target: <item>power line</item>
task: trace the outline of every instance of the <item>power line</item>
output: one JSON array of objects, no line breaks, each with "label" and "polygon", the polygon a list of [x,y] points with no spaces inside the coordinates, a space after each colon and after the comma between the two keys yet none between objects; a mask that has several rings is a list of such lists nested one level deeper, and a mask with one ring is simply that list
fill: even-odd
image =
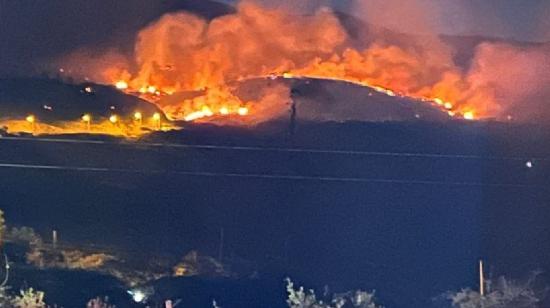
[{"label": "power line", "polygon": [[73,166],[20,164],[12,163],[0,163],[0,168],[42,170],[80,172],[103,173],[147,174],[168,174],[184,176],[213,177],[244,178],[272,180],[305,181],[332,182],[365,183],[391,184],[404,185],[423,185],[446,186],[492,187],[515,187],[519,188],[538,187],[542,187],[542,185],[528,184],[500,183],[466,182],[455,181],[453,182],[430,180],[406,180],[394,179],[372,178],[350,177],[319,176],[297,175],[273,174],[245,173],[233,173],[219,172],[197,171],[171,170],[155,170],[133,169],[93,167]]},{"label": "power line", "polygon": [[360,156],[375,156],[398,157],[427,158],[458,159],[483,160],[503,160],[524,161],[528,160],[545,161],[550,161],[550,158],[526,156],[488,156],[461,154],[424,153],[414,152],[371,151],[347,150],[330,150],[307,148],[262,147],[258,146],[209,145],[207,144],[189,144],[167,143],[131,142],[127,141],[117,142],[113,142],[97,140],[65,139],[59,138],[40,138],[18,137],[2,137],[0,141],[21,141],[38,142],[61,143],[87,144],[104,145],[116,145],[140,148],[141,147],[178,148],[192,149],[211,150],[243,151],[256,152],[304,153],[313,154],[347,155]]}]

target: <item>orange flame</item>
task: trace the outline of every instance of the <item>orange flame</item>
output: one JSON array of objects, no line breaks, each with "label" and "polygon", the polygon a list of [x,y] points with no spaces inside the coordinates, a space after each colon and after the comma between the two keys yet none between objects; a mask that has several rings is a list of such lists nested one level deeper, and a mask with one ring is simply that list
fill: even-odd
[{"label": "orange flame", "polygon": [[[363,50],[350,47],[350,38],[336,16],[329,10],[323,9],[311,16],[297,16],[280,9],[267,9],[248,1],[239,3],[237,13],[219,17],[209,21],[188,13],[169,13],[140,31],[135,47],[135,59],[129,59],[109,53],[101,63],[112,61],[112,65],[97,67],[101,72],[91,76],[104,76],[96,81],[111,83],[117,88],[156,103],[170,119],[190,121],[205,120],[220,121],[225,117],[234,119],[236,115],[244,118],[239,122],[258,123],[285,113],[287,107],[281,103],[288,100],[289,91],[281,88],[258,91],[263,94],[253,100],[245,101],[227,85],[237,81],[259,77],[269,79],[284,78],[319,78],[345,81],[368,87],[390,96],[408,97],[424,101],[451,115],[471,120],[495,115],[500,111],[493,89],[486,87],[454,65],[448,56],[440,56],[437,46],[408,48],[390,44],[379,38]],[[200,94],[174,102],[165,98],[180,92],[200,92]],[[136,67],[129,64],[135,62]]]}]

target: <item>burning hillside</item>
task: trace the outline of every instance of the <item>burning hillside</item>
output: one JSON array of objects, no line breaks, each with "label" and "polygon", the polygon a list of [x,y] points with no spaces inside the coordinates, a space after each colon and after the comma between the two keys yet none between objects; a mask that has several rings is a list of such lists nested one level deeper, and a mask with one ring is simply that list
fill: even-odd
[{"label": "burning hillside", "polygon": [[[460,67],[453,62],[453,50],[436,38],[424,37],[419,41],[401,45],[389,42],[383,37],[370,38],[371,42],[364,50],[353,47],[360,45],[350,37],[338,18],[330,9],[322,9],[310,16],[297,16],[281,9],[267,9],[246,0],[237,5],[237,12],[207,20],[186,12],[169,13],[142,29],[137,36],[134,53],[131,57],[110,50],[94,58],[89,50],[79,50],[62,59],[62,66],[72,77],[89,78],[97,82],[114,85],[118,88],[156,103],[170,119],[191,121],[203,118],[218,118],[222,116],[241,116],[240,122],[253,123],[274,118],[287,111],[281,109],[289,99],[290,90],[283,86],[272,89],[260,88],[255,100],[246,100],[236,95],[235,82],[258,78],[316,78],[349,82],[371,88],[390,96],[406,97],[436,105],[450,115],[468,119],[491,118],[510,119],[518,104],[534,91],[516,91],[516,86],[509,84],[523,75],[528,79],[531,89],[537,89],[550,78],[542,69],[532,72],[533,57],[548,65],[550,56],[545,50],[524,50],[516,47],[489,43],[479,45],[469,68]],[[192,92],[204,94],[176,101],[161,98],[175,94]],[[255,118],[249,122],[245,116],[255,114]],[[508,77],[509,72],[515,73],[517,77]],[[508,63],[507,67],[498,67],[503,62]]]},{"label": "burning hillside", "polygon": [[23,132],[37,134],[102,134],[120,136],[138,136],[153,130],[168,128],[170,124],[155,105],[131,95],[124,94],[110,86],[105,86],[88,83],[77,85],[69,85],[57,80],[29,78],[16,78],[14,79],[0,79],[0,126],[9,132],[14,133]]}]

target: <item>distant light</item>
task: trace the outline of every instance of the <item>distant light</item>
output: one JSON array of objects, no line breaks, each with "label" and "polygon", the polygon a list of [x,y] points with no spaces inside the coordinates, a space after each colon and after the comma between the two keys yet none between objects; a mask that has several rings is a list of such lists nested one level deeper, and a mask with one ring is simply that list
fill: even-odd
[{"label": "distant light", "polygon": [[146,299],[146,295],[143,291],[139,290],[131,290],[127,291],[132,297],[132,299],[137,303],[141,303]]},{"label": "distant light", "polygon": [[453,104],[449,102],[446,102],[444,105],[445,108],[449,110],[453,108]]},{"label": "distant light", "polygon": [[162,118],[161,117],[160,113],[154,113],[153,116],[153,120],[158,121]]},{"label": "distant light", "polygon": [[36,119],[35,120],[35,116],[31,115],[29,115],[26,117],[26,121],[30,123],[34,123]]},{"label": "distant light", "polygon": [[463,119],[470,120],[475,120],[475,114],[472,112],[465,112],[463,116],[465,118]]},{"label": "distant light", "polygon": [[114,124],[118,122],[118,117],[116,115],[112,115],[109,117],[109,121]]},{"label": "distant light", "polygon": [[141,87],[139,90],[140,93],[146,93],[147,91],[147,87]]},{"label": "distant light", "polygon": [[91,120],[91,116],[89,114],[85,114],[82,116],[82,120],[85,122],[90,122]]},{"label": "distant light", "polygon": [[242,116],[244,116],[248,114],[249,113],[249,109],[246,107],[240,107],[238,110],[238,114]]},{"label": "distant light", "polygon": [[116,82],[115,86],[117,89],[124,90],[128,88],[128,86],[127,82],[126,82],[122,80],[121,80],[117,82]]},{"label": "distant light", "polygon": [[436,104],[440,105],[444,105],[444,104],[443,100],[439,98],[435,98],[434,101]]},{"label": "distant light", "polygon": [[92,93],[93,91],[92,87],[88,86],[84,88],[84,91],[87,93]]},{"label": "distant light", "polygon": [[229,113],[229,109],[226,107],[221,107],[219,111],[221,115],[228,115]]},{"label": "distant light", "polygon": [[534,165],[532,161],[527,161],[525,165],[526,165],[527,168],[533,168],[534,166]]},{"label": "distant light", "polygon": [[155,86],[148,86],[147,88],[147,92],[152,93],[150,94],[155,94],[157,90]]},{"label": "distant light", "polygon": [[140,112],[135,112],[134,115],[134,119],[137,120],[141,120],[142,118],[142,113]]}]

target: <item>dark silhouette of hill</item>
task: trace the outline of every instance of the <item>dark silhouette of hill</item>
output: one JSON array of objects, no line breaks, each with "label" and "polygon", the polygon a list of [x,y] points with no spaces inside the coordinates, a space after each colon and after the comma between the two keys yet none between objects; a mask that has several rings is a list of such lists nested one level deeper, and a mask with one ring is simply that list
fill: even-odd
[{"label": "dark silhouette of hill", "polygon": [[[129,118],[137,110],[145,114],[152,114],[158,111],[157,107],[134,96],[127,95],[110,86],[99,85],[90,83],[74,85],[55,79],[29,78],[15,78],[11,79],[0,79],[0,118],[23,119],[30,114],[35,115],[40,121],[47,122],[79,120],[83,114],[90,113],[97,119],[106,119],[113,114]],[[85,90],[89,86],[90,94]]]}]

